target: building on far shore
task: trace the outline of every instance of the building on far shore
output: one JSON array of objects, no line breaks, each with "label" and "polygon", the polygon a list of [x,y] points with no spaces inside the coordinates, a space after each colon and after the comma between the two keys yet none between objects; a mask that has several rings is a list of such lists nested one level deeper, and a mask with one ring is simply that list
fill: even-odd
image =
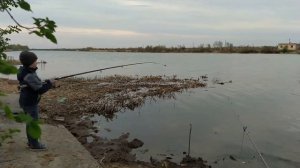
[{"label": "building on far shore", "polygon": [[294,51],[300,50],[300,44],[294,43],[288,42],[290,43],[279,43],[278,46],[278,50],[281,50]]}]

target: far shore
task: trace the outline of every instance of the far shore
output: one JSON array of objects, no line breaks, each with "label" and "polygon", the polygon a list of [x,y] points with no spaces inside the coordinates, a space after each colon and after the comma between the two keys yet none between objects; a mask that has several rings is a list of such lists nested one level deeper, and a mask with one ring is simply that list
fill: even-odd
[{"label": "far shore", "polygon": [[300,49],[291,51],[292,50],[280,50],[275,46],[239,46],[219,47],[203,46],[195,47],[191,47],[179,46],[175,47],[157,46],[136,47],[128,48],[96,48],[92,47],[80,48],[44,48],[37,49],[39,48],[33,48],[29,49],[28,46],[24,46],[24,50],[23,48],[11,49],[7,49],[6,52],[15,51],[27,50],[38,51],[69,51],[92,52],[121,52],[144,53],[211,53],[234,54],[300,54]]},{"label": "far shore", "polygon": [[29,50],[36,51],[69,51],[88,52],[118,52],[137,53],[204,53],[208,54],[210,53],[229,54],[300,54],[300,50],[298,51],[293,51],[283,52],[276,49],[269,50],[265,51],[261,51],[261,49],[239,49],[234,51],[220,50],[216,50],[210,49],[212,50],[205,49],[189,48],[181,50],[171,50],[173,49],[165,50],[149,50],[129,49],[123,48],[117,49],[113,49],[115,48],[109,49],[87,49],[84,48],[80,49],[31,49]]}]

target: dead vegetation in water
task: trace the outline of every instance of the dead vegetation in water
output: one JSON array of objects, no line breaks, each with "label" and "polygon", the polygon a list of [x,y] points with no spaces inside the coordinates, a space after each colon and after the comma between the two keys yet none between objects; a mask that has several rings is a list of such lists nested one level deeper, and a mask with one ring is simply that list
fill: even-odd
[{"label": "dead vegetation in water", "polygon": [[[60,87],[48,92],[43,98],[41,102],[41,111],[46,121],[50,123],[60,123],[66,126],[69,130],[90,152],[100,163],[107,164],[116,163],[123,163],[142,164],[146,167],[161,167],[161,164],[157,165],[149,163],[139,163],[135,161],[135,156],[131,152],[131,150],[144,144],[139,140],[128,142],[129,134],[123,135],[116,139],[108,140],[102,137],[95,136],[94,133],[98,132],[97,128],[93,127],[93,122],[87,118],[86,120],[79,120],[84,116],[91,116],[94,114],[102,115],[111,120],[117,112],[128,109],[132,110],[144,104],[147,99],[171,98],[175,98],[175,93],[186,91],[187,89],[194,88],[204,87],[207,85],[199,79],[179,79],[175,76],[170,77],[162,76],[142,76],[144,77],[120,76],[115,75],[96,79],[81,79],[83,78],[68,79],[60,81]],[[88,138],[93,138],[92,142],[87,141]],[[162,164],[167,161],[161,161]]]},{"label": "dead vegetation in water", "polygon": [[217,78],[213,78],[212,81],[213,84],[216,84],[223,85],[227,83],[232,83],[232,80],[226,81],[222,81],[221,79]]},{"label": "dead vegetation in water", "polygon": [[[207,77],[201,77],[198,79],[179,79],[175,76],[170,77],[160,76],[146,76],[142,77],[120,76],[109,76],[104,78],[94,79],[69,79],[60,81],[60,87],[52,90],[45,94],[40,102],[41,112],[41,116],[46,122],[54,124],[58,123],[64,125],[88,150],[99,162],[106,167],[126,167],[130,168],[137,167],[141,167],[145,168],[152,167],[159,167],[163,168],[170,167],[194,167],[205,168],[205,162],[197,162],[195,167],[195,163],[191,163],[179,165],[167,159],[161,161],[153,159],[148,162],[135,161],[135,156],[130,151],[143,145],[143,142],[137,139],[130,141],[128,140],[129,134],[122,135],[118,138],[110,140],[103,137],[99,137],[94,134],[99,131],[94,127],[94,123],[88,117],[82,121],[82,116],[87,116],[95,114],[103,115],[109,119],[113,118],[116,113],[122,110],[130,109],[132,110],[144,104],[147,99],[171,98],[175,98],[175,93],[182,92],[192,88],[204,87],[207,85],[203,82]],[[18,93],[17,87],[18,81],[4,79],[0,79],[0,91],[7,93]],[[93,142],[88,142],[88,139],[93,139]]]},{"label": "dead vegetation in water", "polygon": [[144,104],[147,98],[155,99],[160,98],[174,98],[175,93],[184,91],[191,88],[204,87],[207,85],[198,79],[179,79],[174,76],[173,77],[153,76],[136,77],[124,76],[111,76],[97,79],[69,79],[60,81],[60,87],[50,92],[44,97],[42,103],[41,101],[42,110],[51,120],[58,116],[82,116],[88,114],[97,114],[102,115],[108,118],[113,118],[114,114],[119,111],[128,109],[132,110]]}]

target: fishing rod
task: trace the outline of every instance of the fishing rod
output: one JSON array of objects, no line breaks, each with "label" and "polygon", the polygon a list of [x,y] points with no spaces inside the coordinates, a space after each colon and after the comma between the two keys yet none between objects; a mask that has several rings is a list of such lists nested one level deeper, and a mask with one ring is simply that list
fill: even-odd
[{"label": "fishing rod", "polygon": [[[54,80],[60,80],[76,76],[86,74],[95,72],[100,71],[111,69],[124,67],[129,66],[131,66],[141,64],[146,64],[150,63],[154,64],[158,64],[160,63],[152,62],[136,62],[138,63],[134,63],[128,64],[120,65],[109,67],[93,70],[79,73],[68,75],[60,77],[54,78]],[[20,89],[28,87],[25,83],[24,85],[21,85],[17,88],[19,88],[20,91]],[[165,64],[164,66],[166,66]]]},{"label": "fishing rod", "polygon": [[123,67],[136,65],[141,64],[148,64],[146,63],[159,64],[155,62],[139,62],[137,63],[127,64],[115,66],[103,68],[89,71],[78,73],[64,76],[60,77],[54,78],[55,80],[59,80],[72,77],[85,74],[91,73],[95,72],[100,71],[111,69]]}]

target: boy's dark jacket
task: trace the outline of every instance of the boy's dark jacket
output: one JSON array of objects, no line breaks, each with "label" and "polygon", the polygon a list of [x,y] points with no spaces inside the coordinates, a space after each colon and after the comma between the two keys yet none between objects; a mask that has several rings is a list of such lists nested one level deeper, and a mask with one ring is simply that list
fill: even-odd
[{"label": "boy's dark jacket", "polygon": [[40,99],[40,95],[46,92],[52,87],[52,84],[48,79],[44,84],[41,80],[37,75],[36,72],[37,69],[26,67],[21,66],[17,75],[18,80],[20,85],[27,85],[27,87],[21,89],[20,97],[19,102],[21,107],[29,106],[33,106],[38,104]]}]

